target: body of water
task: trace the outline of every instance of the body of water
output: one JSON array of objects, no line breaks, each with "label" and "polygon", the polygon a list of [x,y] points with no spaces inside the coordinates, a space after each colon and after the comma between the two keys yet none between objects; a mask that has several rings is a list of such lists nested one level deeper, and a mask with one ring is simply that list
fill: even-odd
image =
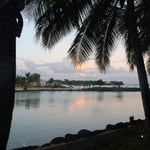
[{"label": "body of water", "polygon": [[63,136],[67,133],[77,133],[81,129],[87,129],[91,130],[100,129],[104,129],[107,124],[114,124],[118,122],[125,122],[129,120],[129,116],[133,115],[137,119],[139,118],[144,119],[144,115],[142,103],[141,96],[139,92],[96,92],[90,91],[86,92],[72,91],[35,91],[31,92],[16,92],[15,99],[15,104],[11,132],[8,144],[8,149],[31,145],[41,145],[48,142],[57,136]]}]

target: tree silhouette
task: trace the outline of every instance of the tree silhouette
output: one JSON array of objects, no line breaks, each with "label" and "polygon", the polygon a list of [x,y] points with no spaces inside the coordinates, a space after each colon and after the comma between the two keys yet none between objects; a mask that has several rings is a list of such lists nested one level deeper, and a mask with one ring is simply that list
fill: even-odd
[{"label": "tree silhouette", "polygon": [[[45,2],[38,1],[38,6],[33,2],[31,3],[29,2],[28,12],[34,17],[36,24],[36,35],[37,39],[41,40],[44,47],[51,48],[58,40],[64,36],[74,28],[78,31],[77,35],[69,51],[69,57],[75,65],[79,65],[83,63],[89,59],[93,51],[96,51],[96,62],[100,69],[101,70],[105,71],[110,64],[110,58],[111,54],[114,49],[114,43],[117,36],[123,36],[125,40],[126,51],[128,64],[132,70],[136,66],[141,91],[142,99],[147,125],[150,126],[150,95],[147,77],[144,63],[143,59],[143,55],[148,53],[150,44],[149,42],[149,28],[150,22],[146,22],[146,20],[150,20],[150,11],[149,7],[150,2],[147,0],[99,0],[69,1],[71,0],[53,1],[50,0]],[[148,71],[149,69],[149,59],[148,61]],[[140,21],[145,22],[141,25]]]}]

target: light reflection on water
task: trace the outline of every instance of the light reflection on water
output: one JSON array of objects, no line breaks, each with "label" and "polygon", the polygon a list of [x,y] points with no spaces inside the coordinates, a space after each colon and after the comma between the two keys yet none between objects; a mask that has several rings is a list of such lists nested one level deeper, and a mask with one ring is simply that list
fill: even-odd
[{"label": "light reflection on water", "polygon": [[53,138],[57,136],[63,136],[67,133],[77,133],[78,130],[85,128],[90,130],[101,129],[105,128],[106,124],[111,123],[116,123],[122,121],[128,121],[129,115],[134,115],[136,119],[139,118],[144,119],[142,104],[140,94],[139,92],[83,92],[51,91],[39,92],[35,92],[18,92],[16,93],[14,113],[13,117],[11,133],[9,142],[8,149],[24,146],[31,145],[41,145],[49,141]]}]

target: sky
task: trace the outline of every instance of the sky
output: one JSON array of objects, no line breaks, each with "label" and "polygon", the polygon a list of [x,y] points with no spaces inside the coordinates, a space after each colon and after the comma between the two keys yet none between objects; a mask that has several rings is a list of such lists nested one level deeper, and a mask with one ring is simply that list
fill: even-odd
[{"label": "sky", "polygon": [[68,60],[67,56],[67,52],[72,43],[75,36],[75,31],[72,32],[62,39],[50,50],[46,49],[42,46],[40,42],[37,42],[35,36],[34,23],[24,19],[24,24],[23,31],[20,38],[18,39],[17,40],[16,57],[17,69],[17,75],[23,75],[28,72],[33,73],[38,73],[41,75],[41,79],[46,80],[51,79],[49,78],[65,80],[63,79],[76,80],[97,80],[101,79],[105,81],[122,81],[126,84],[138,84],[138,79],[137,75],[136,70],[132,72],[132,71],[129,70],[129,66],[127,64],[125,52],[123,45],[121,42],[117,42],[116,46],[116,50],[113,53],[111,57],[111,65],[107,68],[106,73],[102,73],[98,68],[96,64],[95,65],[94,57],[89,60],[86,64],[84,64],[82,68],[77,68]]}]

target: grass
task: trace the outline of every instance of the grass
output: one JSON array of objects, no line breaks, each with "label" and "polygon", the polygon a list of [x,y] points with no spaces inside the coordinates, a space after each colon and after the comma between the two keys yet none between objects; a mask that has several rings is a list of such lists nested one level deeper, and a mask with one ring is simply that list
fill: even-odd
[{"label": "grass", "polygon": [[150,150],[150,132],[146,130],[147,131],[142,131],[144,130],[140,128],[136,129],[135,127],[135,129],[128,131],[132,133],[131,134],[127,132],[127,133],[124,134],[122,131],[117,133],[117,132],[110,135],[109,135],[102,137],[108,139],[105,141],[99,141],[95,144],[85,147],[82,149],[80,150]]},{"label": "grass", "polygon": [[122,141],[120,141],[116,143],[112,144],[112,145],[107,147],[106,150],[150,150],[150,143],[149,143],[147,138],[141,138],[140,135],[138,136],[126,139]]},{"label": "grass", "polygon": [[[87,147],[83,150],[150,150],[150,134],[149,134],[150,132],[144,132],[144,134],[140,134],[136,135],[132,137],[121,137],[120,139],[116,139],[115,141],[109,143],[108,141],[107,145],[102,145],[101,143],[91,147]],[[141,136],[143,135],[143,137]]]}]

